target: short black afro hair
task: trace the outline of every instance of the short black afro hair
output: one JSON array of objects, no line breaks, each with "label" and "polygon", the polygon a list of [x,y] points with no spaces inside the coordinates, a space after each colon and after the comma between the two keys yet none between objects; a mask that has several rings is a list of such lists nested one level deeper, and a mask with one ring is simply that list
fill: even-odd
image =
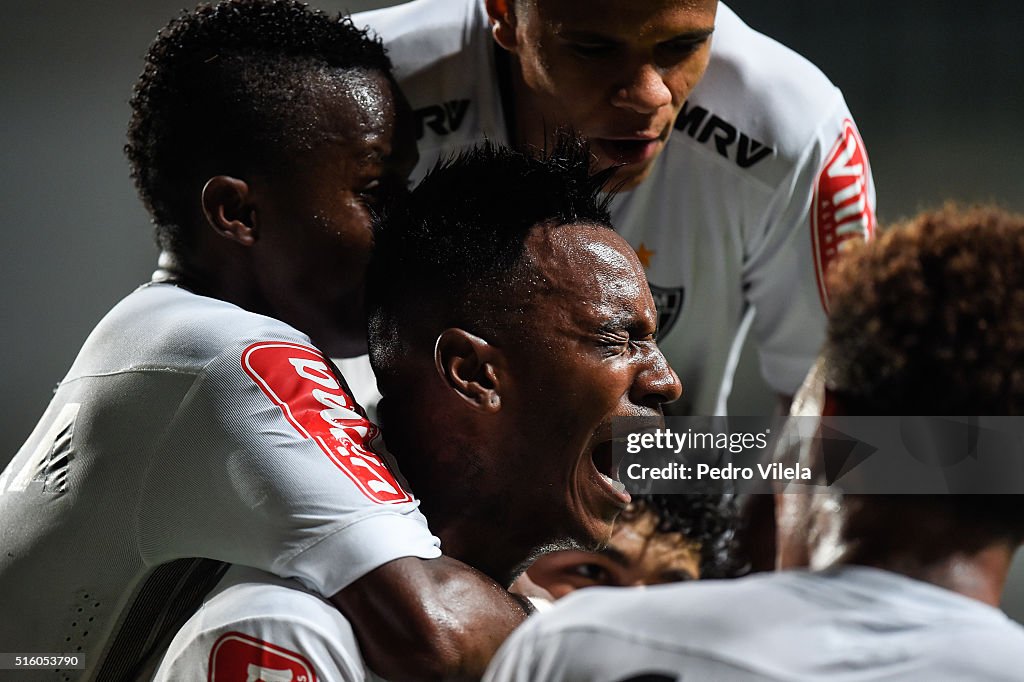
[{"label": "short black afro hair", "polygon": [[[376,371],[386,373],[390,359],[407,355],[407,347],[417,344],[416,332],[428,317],[442,328],[456,326],[481,335],[518,325],[530,293],[539,291],[532,266],[527,262],[525,244],[532,229],[539,226],[557,229],[565,225],[586,224],[611,229],[607,195],[601,191],[614,169],[591,174],[592,157],[585,141],[566,131],[559,132],[551,149],[536,154],[490,143],[475,146],[450,159],[439,161],[408,197],[387,209],[377,228],[367,287],[371,357]],[[434,315],[422,314],[429,308]]]},{"label": "short black afro hair", "polygon": [[737,532],[739,525],[739,515],[735,496],[726,494],[695,493],[691,494],[633,494],[630,506],[619,516],[622,521],[628,521],[646,513],[652,514],[657,520],[656,531],[660,533],[679,533],[689,542],[699,546],[701,564],[701,578],[718,578],[733,577],[741,572],[743,567],[739,561],[737,551]]},{"label": "short black afro hair", "polygon": [[160,32],[146,54],[144,71],[134,87],[126,151],[136,186],[155,224],[160,247],[176,251],[187,245],[188,225],[203,183],[215,174],[239,174],[260,164],[279,163],[291,152],[317,144],[307,136],[316,112],[317,96],[341,72],[358,68],[390,75],[391,65],[380,41],[355,28],[349,18],[332,17],[293,0],[229,0],[215,4],[204,4],[175,18]]}]

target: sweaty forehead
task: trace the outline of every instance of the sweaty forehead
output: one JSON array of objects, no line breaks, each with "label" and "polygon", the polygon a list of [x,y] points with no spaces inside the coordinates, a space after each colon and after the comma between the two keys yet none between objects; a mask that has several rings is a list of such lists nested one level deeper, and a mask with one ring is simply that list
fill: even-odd
[{"label": "sweaty forehead", "polygon": [[627,243],[613,231],[601,226],[585,224],[546,226],[533,229],[527,238],[526,248],[534,264],[548,273],[566,275],[571,271],[582,277],[594,278],[604,274],[628,274],[632,269],[632,252]]},{"label": "sweaty forehead", "polygon": [[395,104],[390,84],[382,73],[361,70],[347,70],[337,74],[330,82],[330,95],[337,104],[334,115],[335,132],[353,136],[371,134],[386,134],[394,124]]},{"label": "sweaty forehead", "polygon": [[617,318],[642,316],[647,312],[650,297],[642,269],[633,251],[621,236],[610,229],[594,225],[578,224],[533,229],[526,242],[528,257],[544,284],[549,303],[577,317],[581,316],[599,321],[610,316]]},{"label": "sweaty forehead", "polygon": [[361,69],[326,69],[310,74],[295,94],[291,114],[297,134],[296,142],[305,147],[317,147],[323,143],[365,146],[385,145],[389,143],[395,120],[395,106],[390,84],[382,73]]}]

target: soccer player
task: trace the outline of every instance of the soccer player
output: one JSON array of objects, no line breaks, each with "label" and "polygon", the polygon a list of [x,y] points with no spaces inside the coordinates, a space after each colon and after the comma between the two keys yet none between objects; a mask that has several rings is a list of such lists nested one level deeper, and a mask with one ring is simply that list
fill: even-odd
[{"label": "soccer player", "polygon": [[[503,586],[510,584],[526,561],[540,550],[570,542],[587,548],[607,539],[613,518],[630,498],[611,477],[612,419],[624,416],[660,415],[662,403],[679,397],[680,385],[653,340],[657,314],[639,263],[628,244],[612,230],[600,191],[605,177],[591,177],[586,147],[566,139],[543,160],[494,146],[481,147],[431,172],[404,206],[391,212],[379,229],[368,285],[371,357],[384,392],[381,414],[388,445],[419,498],[447,554],[474,566]],[[241,679],[264,651],[263,666],[291,673],[293,679],[362,680],[365,675],[349,621],[302,585],[245,570],[232,574],[173,641],[157,679]],[[462,594],[450,593],[454,605],[462,603]],[[391,654],[400,658],[408,654],[396,646]]]},{"label": "soccer player", "polygon": [[816,67],[783,46],[746,26],[728,6],[713,0],[418,0],[353,17],[381,34],[396,66],[396,76],[417,114],[420,160],[416,178],[439,156],[486,139],[542,149],[558,126],[568,124],[589,137],[599,167],[618,166],[609,186],[623,190],[612,203],[612,222],[640,256],[660,310],[659,343],[685,386],[684,398],[668,409],[675,413],[711,414],[724,412],[743,337],[751,327],[758,346],[763,377],[786,404],[805,376],[822,342],[828,296],[824,274],[842,249],[871,235],[874,225],[875,190],[865,149],[841,93]]},{"label": "soccer player", "polygon": [[402,193],[416,155],[406,105],[398,95],[383,48],[347,21],[333,19],[290,0],[232,0],[184,14],[163,29],[151,47],[134,92],[126,151],[140,195],[151,213],[163,254],[157,277],[118,303],[92,332],[36,428],[0,477],[0,650],[29,654],[79,654],[85,668],[33,671],[34,679],[115,681],[141,678],[170,635],[220,577],[225,563],[246,565],[293,579],[329,598],[359,623],[364,653],[379,672],[392,677],[478,675],[497,645],[525,615],[522,605],[492,581],[441,554],[414,500],[370,443],[377,434],[326,357],[365,347],[361,293],[371,240],[371,213],[392,195]]},{"label": "soccer player", "polygon": [[[730,581],[666,587],[640,593],[588,590],[561,603],[513,635],[494,661],[485,680],[728,680],[1020,680],[1019,656],[1024,647],[1024,630],[997,609],[1012,556],[1024,540],[1024,506],[1019,495],[844,495],[831,493],[776,495],[779,571]],[[833,278],[832,311],[822,360],[793,407],[833,415],[1024,415],[1024,268],[1024,217],[986,208],[963,210],[948,208],[916,217],[844,259]],[[814,466],[813,449],[806,449],[804,465]]]},{"label": "soccer player", "polygon": [[632,495],[631,503],[616,520],[608,544],[595,551],[567,550],[549,553],[538,558],[528,569],[526,575],[529,580],[558,599],[578,589],[594,586],[647,586],[734,575],[737,569],[734,545],[737,517],[733,500],[724,496],[707,494],[677,495],[652,494],[648,495]]}]

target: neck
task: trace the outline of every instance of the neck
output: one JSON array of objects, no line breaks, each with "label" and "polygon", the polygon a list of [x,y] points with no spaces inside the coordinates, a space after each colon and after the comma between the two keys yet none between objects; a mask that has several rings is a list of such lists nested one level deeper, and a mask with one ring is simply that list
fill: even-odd
[{"label": "neck", "polygon": [[454,510],[428,509],[424,510],[435,532],[441,540],[445,554],[479,570],[501,585],[507,587],[521,574],[532,549],[523,547],[501,527],[491,523],[484,523],[460,513],[450,513]]},{"label": "neck", "polygon": [[[495,491],[481,463],[489,461],[481,452],[476,439],[464,437],[473,428],[449,412],[449,438],[435,439],[428,445],[414,435],[436,427],[436,418],[416,419],[424,414],[404,418],[399,414],[400,406],[390,404],[386,391],[381,406],[382,428],[388,447],[421,504],[421,510],[428,520],[431,529],[441,540],[444,553],[483,572],[501,585],[509,586],[525,566],[526,560],[544,540],[526,536],[535,535],[538,529],[517,522],[509,514],[508,492]],[[418,422],[420,427],[402,428]],[[417,393],[414,385],[410,393]]]},{"label": "neck", "polygon": [[207,263],[197,259],[187,259],[167,251],[161,251],[156,269],[150,281],[172,284],[185,288],[196,294],[229,302],[251,312],[274,318],[292,326],[309,336],[315,346],[332,358],[354,357],[366,353],[366,332],[362,304],[362,291],[352,293],[349,300],[333,305],[309,297],[293,295],[274,286],[264,287],[258,275],[247,270],[244,265],[230,259],[223,259],[215,263]]},{"label": "neck", "polygon": [[[405,471],[405,459],[396,452],[396,456],[409,480],[414,492],[421,501],[421,510],[428,520],[432,530],[441,540],[444,553],[481,571],[503,586],[509,586],[525,567],[526,561],[543,542],[543,538],[536,538],[537,528],[526,527],[508,515],[509,501],[505,495],[501,495],[478,484],[481,477],[475,476],[471,467],[460,468],[453,476],[452,467],[434,466],[439,460],[429,455],[419,461],[428,469]],[[470,457],[463,457],[462,462],[473,461]],[[463,456],[467,451],[459,449]]]},{"label": "neck", "polygon": [[331,358],[347,358],[367,354],[366,325],[362,302],[362,290],[352,293],[349,300],[338,301],[333,306],[315,299],[296,296],[280,298],[272,308],[273,312],[264,313],[283,321],[307,334],[315,345]]},{"label": "neck", "polygon": [[843,517],[837,532],[839,550],[834,555],[835,563],[865,565],[897,573],[942,587],[998,607],[1015,548],[1008,539],[998,537],[974,523],[961,520],[939,502],[887,496],[851,496],[844,501],[848,514]]},{"label": "neck", "polygon": [[998,544],[989,546],[973,553],[958,552],[940,558],[929,560],[912,551],[892,553],[885,557],[864,556],[859,558],[855,551],[845,562],[869,566],[900,574],[945,588],[995,607],[999,606],[1014,551],[1008,545]]}]

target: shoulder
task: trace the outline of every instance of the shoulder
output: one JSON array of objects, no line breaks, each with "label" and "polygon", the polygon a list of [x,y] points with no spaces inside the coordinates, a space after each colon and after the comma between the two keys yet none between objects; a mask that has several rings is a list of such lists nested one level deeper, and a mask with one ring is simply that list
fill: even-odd
[{"label": "shoulder", "polygon": [[223,628],[251,621],[275,622],[310,631],[319,635],[339,636],[341,643],[352,637],[352,628],[346,618],[324,598],[308,589],[296,580],[283,578],[248,567],[233,566],[215,590],[205,601],[197,615],[203,628]]},{"label": "shoulder", "polygon": [[848,113],[841,92],[814,64],[787,47],[749,27],[726,4],[719,4],[710,61],[704,77],[693,91],[677,121],[674,136],[687,146],[695,144],[716,152],[773,186],[786,176],[816,140],[823,135],[831,142]]},{"label": "shoulder", "polygon": [[478,36],[488,26],[483,0],[414,0],[393,7],[355,14],[352,21],[359,27],[367,27],[382,38],[395,68],[397,78],[401,81],[432,71],[447,61],[458,60],[466,51],[468,46],[480,42]]},{"label": "shoulder", "polygon": [[[721,678],[724,671],[736,668],[731,662],[720,668],[716,662],[735,661],[733,643],[741,641],[747,631],[756,633],[765,629],[765,622],[756,622],[761,605],[751,606],[747,600],[750,578],[731,581],[710,581],[637,590],[617,588],[590,588],[578,591],[561,600],[550,610],[531,618],[512,635],[499,653],[489,673],[488,682],[552,679],[624,679],[661,670],[670,671],[685,669],[697,679]],[[749,679],[731,675],[728,679]]]},{"label": "shoulder", "polygon": [[150,285],[137,290],[118,303],[104,318],[91,333],[72,373],[90,374],[119,372],[150,368],[162,368],[185,372],[197,372],[223,354],[240,355],[245,348],[258,341],[273,340],[310,346],[310,340],[306,335],[278,320],[250,312],[224,301],[198,295],[170,285]]},{"label": "shoulder", "polygon": [[772,575],[759,575],[733,580],[711,580],[682,584],[653,587],[642,590],[625,590],[613,588],[592,588],[575,592],[556,604],[554,608],[538,617],[535,624],[540,638],[557,632],[602,630],[626,640],[674,642],[680,629],[695,626],[691,642],[704,638],[699,632],[709,623],[714,623],[715,639],[727,630],[757,629],[758,625],[745,617],[732,618],[731,613],[748,613],[759,608],[774,608],[774,603],[786,601],[786,593],[772,588],[777,581]]},{"label": "shoulder", "polygon": [[705,77],[695,89],[691,99],[696,104],[705,104],[726,114],[749,133],[762,136],[785,152],[806,143],[814,127],[836,107],[841,99],[840,92],[818,67],[794,51],[771,38],[752,29],[725,4],[720,4],[710,61]]},{"label": "shoulder", "polygon": [[233,567],[203,605],[181,629],[169,647],[156,679],[165,680],[187,677],[208,664],[210,676],[234,679],[237,673],[244,677],[251,672],[250,666],[255,665],[281,672],[292,671],[292,679],[316,679],[363,680],[363,665],[353,630],[345,617],[326,601],[295,582],[248,568]]},{"label": "shoulder", "polygon": [[446,153],[486,135],[499,140],[504,139],[504,124],[498,91],[493,42],[483,0],[415,0],[392,8],[358,14],[353,19],[357,26],[367,26],[382,37],[394,66],[396,76],[417,117],[421,163],[415,176],[419,176],[438,155]]}]

